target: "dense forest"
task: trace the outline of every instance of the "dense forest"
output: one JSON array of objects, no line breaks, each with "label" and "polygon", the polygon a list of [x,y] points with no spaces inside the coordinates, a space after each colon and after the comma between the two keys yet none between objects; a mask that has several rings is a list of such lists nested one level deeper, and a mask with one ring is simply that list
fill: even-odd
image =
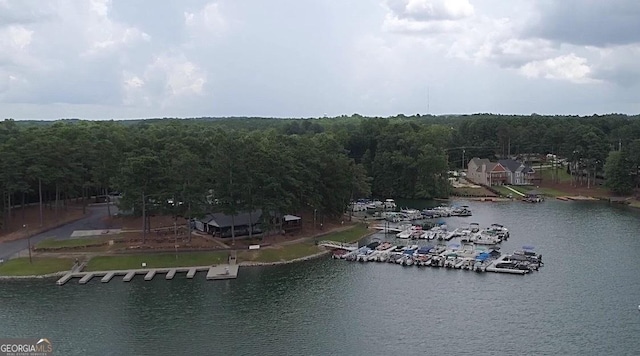
[{"label": "dense forest", "polygon": [[493,159],[523,154],[554,154],[567,159],[569,171],[583,177],[607,176],[607,185],[616,193],[627,194],[636,186],[640,161],[640,117],[614,114],[602,116],[511,116],[484,114],[457,116],[399,116],[388,118],[372,118],[355,115],[334,118],[300,119],[240,118],[158,119],[131,121],[98,121],[64,120],[54,122],[5,120],[0,123],[0,185],[3,219],[5,225],[17,205],[40,202],[55,210],[63,208],[63,201],[72,198],[80,199],[113,191],[122,192],[121,206],[138,214],[170,214],[184,217],[219,211],[229,214],[257,209],[277,214],[315,210],[321,215],[336,216],[342,214],[349,201],[356,197],[430,198],[449,196],[448,170],[463,168],[468,160],[474,156]]}]

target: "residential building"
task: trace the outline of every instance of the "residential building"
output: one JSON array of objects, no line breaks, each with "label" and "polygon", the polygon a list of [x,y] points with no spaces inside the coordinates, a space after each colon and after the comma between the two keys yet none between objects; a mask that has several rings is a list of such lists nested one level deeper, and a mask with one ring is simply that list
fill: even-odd
[{"label": "residential building", "polygon": [[508,177],[507,170],[504,166],[497,162],[492,162],[487,159],[482,159],[475,157],[470,160],[467,166],[467,174],[466,178],[477,184],[480,184],[489,186],[507,184]]},{"label": "residential building", "polygon": [[507,176],[507,184],[514,185],[531,185],[534,178],[534,171],[531,167],[524,164],[518,161],[511,159],[504,159],[498,161],[502,166],[506,168]]}]

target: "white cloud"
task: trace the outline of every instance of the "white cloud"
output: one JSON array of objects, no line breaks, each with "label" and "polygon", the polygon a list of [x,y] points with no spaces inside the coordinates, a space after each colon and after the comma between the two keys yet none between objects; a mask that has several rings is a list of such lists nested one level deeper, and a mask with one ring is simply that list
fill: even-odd
[{"label": "white cloud", "polygon": [[569,54],[548,59],[530,62],[524,65],[520,68],[520,72],[525,76],[529,78],[542,78],[568,80],[577,83],[587,83],[596,81],[590,77],[592,71],[585,58],[579,57],[572,53]]},{"label": "white cloud", "polygon": [[640,56],[640,44],[627,45],[604,48],[596,48],[591,49],[598,54],[594,61],[595,61],[593,77],[603,80],[617,83],[625,87],[631,87],[640,83],[640,66],[637,60]]},{"label": "white cloud", "polygon": [[462,25],[461,20],[474,16],[474,7],[466,0],[389,0],[385,3],[388,10],[383,23],[383,29],[388,32],[409,33],[442,33],[446,32],[459,31]]},{"label": "white cloud", "polygon": [[397,17],[402,18],[420,21],[430,21],[453,20],[460,19],[474,15],[474,7],[470,4],[468,0],[389,0],[385,3]]},{"label": "white cloud", "polygon": [[150,41],[150,36],[142,31],[135,27],[129,26],[113,21],[109,16],[109,8],[111,4],[111,0],[91,0],[88,7],[86,26],[84,33],[89,48],[82,54],[89,55],[98,54],[104,51],[110,51],[117,50],[122,46],[129,46],[141,41]]},{"label": "white cloud", "polygon": [[0,51],[4,52],[7,51],[13,51],[17,50],[21,51],[26,49],[30,44],[32,40],[33,31],[29,30],[23,26],[19,25],[11,25],[4,29],[0,30]]},{"label": "white cloud", "polygon": [[[308,116],[359,112],[373,115],[424,112],[430,103],[431,113],[487,111],[542,112],[541,103],[559,112],[627,111],[637,107],[637,89],[640,85],[640,45],[633,20],[638,8],[632,0],[613,0],[616,25],[609,20],[608,3],[592,9],[576,0],[509,0],[383,0],[287,2],[201,0],[184,2],[82,0],[0,0],[0,109],[8,116],[53,117],[64,115],[103,117],[143,116],[236,115]],[[536,103],[520,99],[523,87],[541,100]],[[576,18],[569,17],[575,7]]]},{"label": "white cloud", "polygon": [[387,14],[383,24],[383,29],[388,32],[407,33],[444,33],[458,31],[462,28],[459,22],[450,20],[432,21],[418,21],[408,18],[402,18],[391,14]]},{"label": "white cloud", "polygon": [[206,82],[206,75],[204,71],[192,62],[188,60],[183,56],[172,57],[168,56],[160,56],[148,67],[145,77],[152,77],[158,75],[164,78],[165,86],[165,92],[168,97],[173,97],[185,95],[202,94],[204,85]]},{"label": "white cloud", "polygon": [[164,54],[159,56],[147,66],[142,77],[128,72],[122,73],[123,104],[133,106],[141,105],[145,106],[158,105],[162,107],[169,107],[186,98],[204,94],[204,87],[207,81],[207,76],[204,70],[181,55],[170,55]]},{"label": "white cloud", "polygon": [[[489,63],[508,70],[513,70],[528,78],[540,78],[569,81],[576,84],[596,82],[595,71],[600,62],[613,62],[611,58],[599,60],[595,58],[596,52],[588,48],[581,48],[573,45],[560,43],[544,38],[527,36],[529,24],[538,14],[524,11],[517,12],[517,6],[498,18],[492,13],[467,7],[461,2],[452,2],[450,8],[434,7],[435,3],[423,1],[415,2],[407,0],[387,2],[388,10],[382,26],[383,30],[391,33],[408,34],[416,40],[416,46],[421,46],[433,53],[444,53],[450,57],[464,59],[476,65]],[[619,57],[616,53],[607,57]]]},{"label": "white cloud", "polygon": [[137,76],[130,73],[124,72],[123,75],[123,104],[129,106],[144,106],[148,107],[153,104],[151,98],[147,94],[144,87],[145,81]]},{"label": "white cloud", "polygon": [[196,37],[214,35],[219,35],[227,29],[228,24],[220,8],[220,4],[213,2],[206,4],[203,8],[196,12],[184,12],[185,24],[187,29],[190,33],[190,35]]}]

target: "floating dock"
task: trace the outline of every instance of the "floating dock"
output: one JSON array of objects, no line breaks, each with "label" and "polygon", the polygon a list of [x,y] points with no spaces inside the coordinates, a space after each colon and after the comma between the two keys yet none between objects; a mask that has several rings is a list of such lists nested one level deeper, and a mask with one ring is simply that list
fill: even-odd
[{"label": "floating dock", "polygon": [[158,270],[149,270],[151,271],[147,272],[144,278],[145,281],[149,281],[152,280],[155,275],[157,271]]},{"label": "floating dock", "polygon": [[91,280],[94,276],[94,273],[90,272],[88,273],[87,273],[80,279],[79,284],[85,284]]},{"label": "floating dock", "polygon": [[124,282],[128,282],[132,280],[136,273],[135,271],[131,271],[127,273],[126,274],[123,279]]},{"label": "floating dock", "polygon": [[238,270],[239,265],[234,264],[230,265],[224,265],[214,266],[210,267],[206,276],[207,281],[208,280],[231,279],[237,278]]},{"label": "floating dock", "polygon": [[114,272],[110,272],[106,274],[101,280],[102,283],[106,283],[110,281],[115,275],[115,273]]},{"label": "floating dock", "polygon": [[186,278],[192,279],[196,276],[197,272],[207,271],[206,280],[216,280],[233,279],[237,278],[239,267],[236,263],[211,266],[181,267],[179,268],[152,268],[124,270],[82,272],[75,269],[66,274],[56,281],[56,285],[63,285],[74,278],[79,278],[79,284],[86,284],[95,277],[102,277],[100,281],[103,283],[107,283],[112,280],[114,276],[123,276],[122,282],[130,282],[137,274],[144,275],[144,281],[151,281],[158,274],[165,274],[165,280],[172,280],[177,272],[187,272]]},{"label": "floating dock", "polygon": [[196,269],[198,268],[190,268],[187,273],[187,274],[186,278],[189,279],[195,278],[194,277],[198,270]]}]

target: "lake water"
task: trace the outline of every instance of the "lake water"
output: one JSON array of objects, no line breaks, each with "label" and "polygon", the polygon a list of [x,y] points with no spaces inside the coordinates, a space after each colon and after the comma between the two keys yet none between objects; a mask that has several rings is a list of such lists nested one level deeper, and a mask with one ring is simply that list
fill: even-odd
[{"label": "lake water", "polygon": [[640,212],[621,207],[612,207],[602,203],[548,201],[541,204],[468,202],[474,213],[473,217],[445,219],[451,228],[477,222],[484,226],[494,222],[503,224],[511,230],[511,238],[503,244],[502,251],[510,251],[531,243],[544,257],[545,265],[540,271],[523,276],[369,263],[364,264],[326,258],[283,266],[240,268],[239,279],[230,281],[206,281],[203,274],[190,281],[180,274],[170,282],[158,277],[147,283],[139,275],[130,283],[121,282],[119,276],[106,285],[96,279],[86,285],[78,285],[75,280],[62,287],[56,286],[53,280],[0,282],[0,337],[48,337],[53,343],[57,355],[414,355],[422,354],[589,355],[638,355],[640,343]]}]

